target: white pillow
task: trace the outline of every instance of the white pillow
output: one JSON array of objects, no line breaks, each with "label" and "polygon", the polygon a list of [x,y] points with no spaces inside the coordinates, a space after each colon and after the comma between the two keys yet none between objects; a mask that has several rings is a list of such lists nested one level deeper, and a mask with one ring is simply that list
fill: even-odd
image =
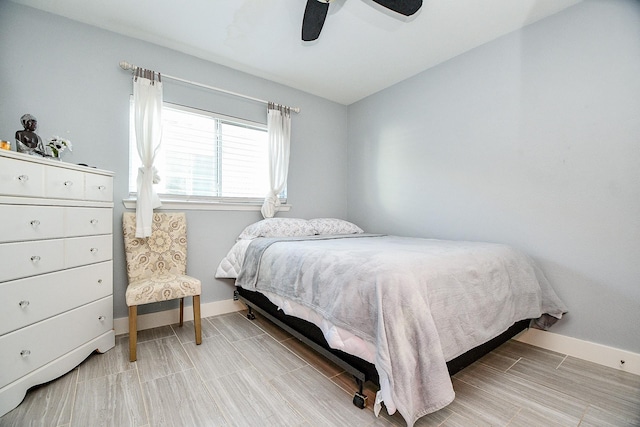
[{"label": "white pillow", "polygon": [[318,235],[350,234],[359,234],[365,232],[360,227],[350,222],[341,219],[333,218],[316,218],[308,221],[313,227]]},{"label": "white pillow", "polygon": [[239,236],[237,240],[252,239],[259,237],[286,237],[309,236],[316,234],[315,229],[307,220],[296,218],[268,218],[250,225],[245,228]]}]

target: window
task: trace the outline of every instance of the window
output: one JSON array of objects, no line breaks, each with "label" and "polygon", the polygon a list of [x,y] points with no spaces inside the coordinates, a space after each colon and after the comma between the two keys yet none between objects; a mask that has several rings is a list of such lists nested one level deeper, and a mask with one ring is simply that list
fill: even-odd
[{"label": "window", "polygon": [[[156,192],[160,195],[161,199],[245,203],[261,203],[269,190],[268,159],[268,138],[266,125],[228,117],[218,114],[164,102],[163,107],[163,130],[162,143],[154,163],[159,173],[161,181],[155,185]],[[131,101],[130,122],[130,165],[129,190],[131,194],[135,194],[138,169],[141,165],[136,146],[133,101]],[[284,204],[286,196],[286,189],[279,196]]]}]

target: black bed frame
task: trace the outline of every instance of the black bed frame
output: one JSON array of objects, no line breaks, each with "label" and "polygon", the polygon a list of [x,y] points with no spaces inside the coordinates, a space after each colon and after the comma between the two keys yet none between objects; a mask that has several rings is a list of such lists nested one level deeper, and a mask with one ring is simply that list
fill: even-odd
[{"label": "black bed frame", "polygon": [[[353,376],[359,389],[354,393],[353,404],[363,409],[366,405],[366,397],[363,392],[364,382],[369,381],[379,386],[379,377],[374,365],[364,360],[336,349],[331,349],[327,343],[320,329],[311,323],[296,317],[287,315],[262,294],[237,287],[234,293],[234,300],[239,300],[246,304],[249,310],[247,317],[251,320],[255,319],[254,310],[259,313],[322,355],[342,368]],[[450,376],[454,374],[495,349],[522,331],[528,328],[531,319],[527,319],[515,323],[505,332],[485,343],[447,362],[447,366]]]}]

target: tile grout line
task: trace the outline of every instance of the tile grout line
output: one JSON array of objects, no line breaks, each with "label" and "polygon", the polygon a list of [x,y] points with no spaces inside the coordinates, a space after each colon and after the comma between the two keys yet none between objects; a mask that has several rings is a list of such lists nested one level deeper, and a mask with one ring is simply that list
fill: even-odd
[{"label": "tile grout line", "polygon": [[[242,342],[262,336],[266,336],[274,340],[278,344],[298,358],[308,366],[311,365],[292,351],[287,348],[279,341],[259,325],[248,319],[244,320],[248,322],[262,331],[263,333],[258,335],[241,339],[235,341],[231,341],[226,337],[222,331],[220,331],[220,335],[247,361],[250,367],[256,371],[258,375],[262,375],[259,368],[252,363],[252,361],[245,357],[241,350],[235,346],[235,342]],[[287,405],[289,407],[303,419],[305,423],[309,423],[309,420],[294,407],[284,395],[273,385],[271,380],[264,378],[274,392],[278,394]],[[288,372],[289,373],[302,368],[301,367]]]},{"label": "tile grout line", "polygon": [[[322,372],[315,364],[308,361],[291,349],[284,345],[285,341],[295,340],[300,341],[294,335],[281,341],[279,340],[257,324],[252,322],[255,326],[264,331],[266,335],[272,339],[281,346],[287,351],[292,354],[306,364],[305,366],[296,369],[288,372],[290,373],[294,372],[307,366],[309,367],[318,373],[323,377],[331,381],[331,383],[337,387],[349,396],[351,395],[349,391],[345,389],[335,382],[333,379],[346,372],[345,370],[340,371],[332,376],[329,376]],[[318,354],[313,349],[309,347],[310,350],[319,357],[323,356]],[[285,401],[291,406],[287,399],[282,396]],[[306,346],[303,342],[302,344]]]},{"label": "tile grout line", "polygon": [[[148,343],[156,341],[160,341],[173,338],[177,339],[178,342],[185,353],[186,357],[193,363],[193,362],[186,351],[182,342],[173,329],[172,325],[168,325],[171,330],[173,335],[169,335],[156,338],[149,340],[143,341],[142,344]],[[195,369],[195,365],[191,368],[185,369],[175,372],[160,376],[151,380],[145,381],[148,382],[159,379],[168,377],[177,373],[184,372],[190,369]],[[139,344],[141,343],[136,343]]]},{"label": "tile grout line", "polygon": [[[310,423],[306,416],[296,409],[294,405],[292,405],[289,401],[278,389],[273,383],[276,378],[280,378],[282,376],[277,376],[269,380],[265,378],[266,381],[277,394],[280,395],[284,402],[294,411],[299,415],[303,421],[305,422],[299,425],[304,425],[304,423]],[[288,372],[288,374],[292,373],[301,369],[305,368],[307,366],[303,366],[292,370]],[[309,366],[311,365],[306,365]]]},{"label": "tile grout line", "polygon": [[[143,404],[145,411],[146,422],[146,426],[150,426],[150,406],[145,397],[144,389],[139,370],[137,360],[129,363],[135,363],[135,368],[138,379]],[[156,341],[171,338],[170,334],[169,336],[159,337],[147,340],[142,342],[142,343]],[[168,325],[168,326],[174,336],[182,346],[182,344],[174,329],[172,325]],[[136,349],[140,343],[136,338]],[[157,378],[157,379],[166,377],[167,376]]]},{"label": "tile grout line", "polygon": [[457,414],[453,411],[451,411],[451,413],[447,416],[445,418],[442,422],[438,424],[438,427],[440,427],[446,424],[447,420],[448,420],[455,414]]},{"label": "tile grout line", "polygon": [[77,398],[77,390],[80,377],[80,370],[79,372],[80,367],[79,366],[76,370],[76,380],[74,384],[73,391],[71,398],[71,405],[69,419],[68,426],[70,427],[72,426],[73,418],[73,413],[75,406]]},{"label": "tile grout line", "polygon": [[[284,341],[295,340],[301,341],[294,336],[292,336],[281,341],[272,335],[265,329],[255,322],[245,318],[243,315],[244,320],[249,322],[260,330],[279,345],[286,351],[291,354],[305,364],[305,365],[287,372],[289,374],[304,368],[309,367],[318,373],[323,377],[329,380],[341,390],[348,394],[350,393],[331,380],[333,378],[326,375],[312,363],[308,361],[291,349],[284,345]],[[277,394],[278,393],[287,404],[291,408],[298,413],[305,422],[309,422],[304,415],[303,415],[298,411],[294,407],[285,396],[280,393],[277,388],[272,385],[272,380],[266,380]],[[249,360],[250,365],[259,372],[258,367],[254,366],[252,362]],[[342,371],[334,376],[334,377],[341,374],[346,371]],[[241,351],[235,347],[233,342],[230,342],[235,349]],[[246,339],[252,339],[256,337],[250,337]],[[269,320],[265,318],[265,320]],[[314,353],[313,349],[311,349]]]},{"label": "tile grout line", "polygon": [[567,355],[565,355],[563,359],[560,362],[555,369],[556,370],[558,370],[563,363],[569,356]]},{"label": "tile grout line", "polygon": [[591,403],[587,403],[587,404],[582,414],[581,415],[580,419],[577,426],[579,427],[584,419],[588,410],[591,406]]},{"label": "tile grout line", "polygon": [[519,357],[516,361],[507,368],[504,372],[506,373],[513,367],[521,360],[522,360],[522,357]]},{"label": "tile grout line", "polygon": [[[262,331],[264,331],[262,335],[266,335],[272,339],[287,351],[308,365],[312,365],[311,364],[295,352],[287,347],[283,343],[286,341],[293,339],[297,339],[296,337],[292,336],[281,341],[272,335],[266,330],[261,327],[258,323],[245,318],[245,316],[241,315],[244,319]],[[250,337],[240,340],[236,341],[243,341],[255,338],[255,337]],[[235,347],[234,343],[229,341],[233,346],[236,350],[240,351]],[[323,376],[328,377],[323,374]]]},{"label": "tile grout line", "polygon": [[[194,361],[189,354],[185,347],[185,343],[184,343],[176,336],[181,346],[187,357],[192,364],[193,368],[210,398],[213,403],[218,407],[225,422],[231,425],[232,423],[229,422],[229,418],[230,419],[225,410],[216,400],[203,377],[200,371]],[[210,322],[208,317],[201,319],[206,321],[219,332],[222,337],[226,339],[223,333]],[[200,345],[205,342],[203,337]],[[172,329],[175,334],[175,330],[171,324]]]},{"label": "tile grout line", "polygon": [[[312,364],[310,363],[302,357],[292,350],[283,344],[284,341],[287,341],[291,339],[298,339],[294,337],[292,337],[287,339],[282,341],[282,342],[279,341],[274,337],[267,333],[271,338],[279,344],[282,348],[296,357],[306,364],[311,366]],[[323,374],[323,376],[325,376],[326,377],[327,376]]]},{"label": "tile grout line", "polygon": [[146,425],[150,425],[150,413],[149,406],[146,400],[142,382],[137,364],[137,362],[132,362],[135,363],[135,369],[138,380],[143,406],[145,411]]},{"label": "tile grout line", "polygon": [[505,427],[507,427],[512,424],[512,423],[518,416],[522,411],[524,408],[520,406],[518,409],[518,411],[509,419],[505,425]]}]

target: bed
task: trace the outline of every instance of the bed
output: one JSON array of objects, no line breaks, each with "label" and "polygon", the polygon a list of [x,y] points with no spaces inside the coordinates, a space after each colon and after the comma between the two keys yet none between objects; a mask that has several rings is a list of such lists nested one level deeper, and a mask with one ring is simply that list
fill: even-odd
[{"label": "bed", "polygon": [[420,416],[439,410],[449,404],[455,398],[450,375],[531,324],[546,329],[567,311],[541,271],[528,256],[506,245],[487,243],[450,241],[368,234],[354,224],[337,219],[272,218],[260,221],[247,227],[218,267],[215,277],[235,279],[237,295],[252,309],[258,310],[353,373],[360,386],[353,403],[360,403],[362,382],[370,380],[381,386],[373,406],[377,414],[383,404],[392,415],[397,409],[411,427]]}]

